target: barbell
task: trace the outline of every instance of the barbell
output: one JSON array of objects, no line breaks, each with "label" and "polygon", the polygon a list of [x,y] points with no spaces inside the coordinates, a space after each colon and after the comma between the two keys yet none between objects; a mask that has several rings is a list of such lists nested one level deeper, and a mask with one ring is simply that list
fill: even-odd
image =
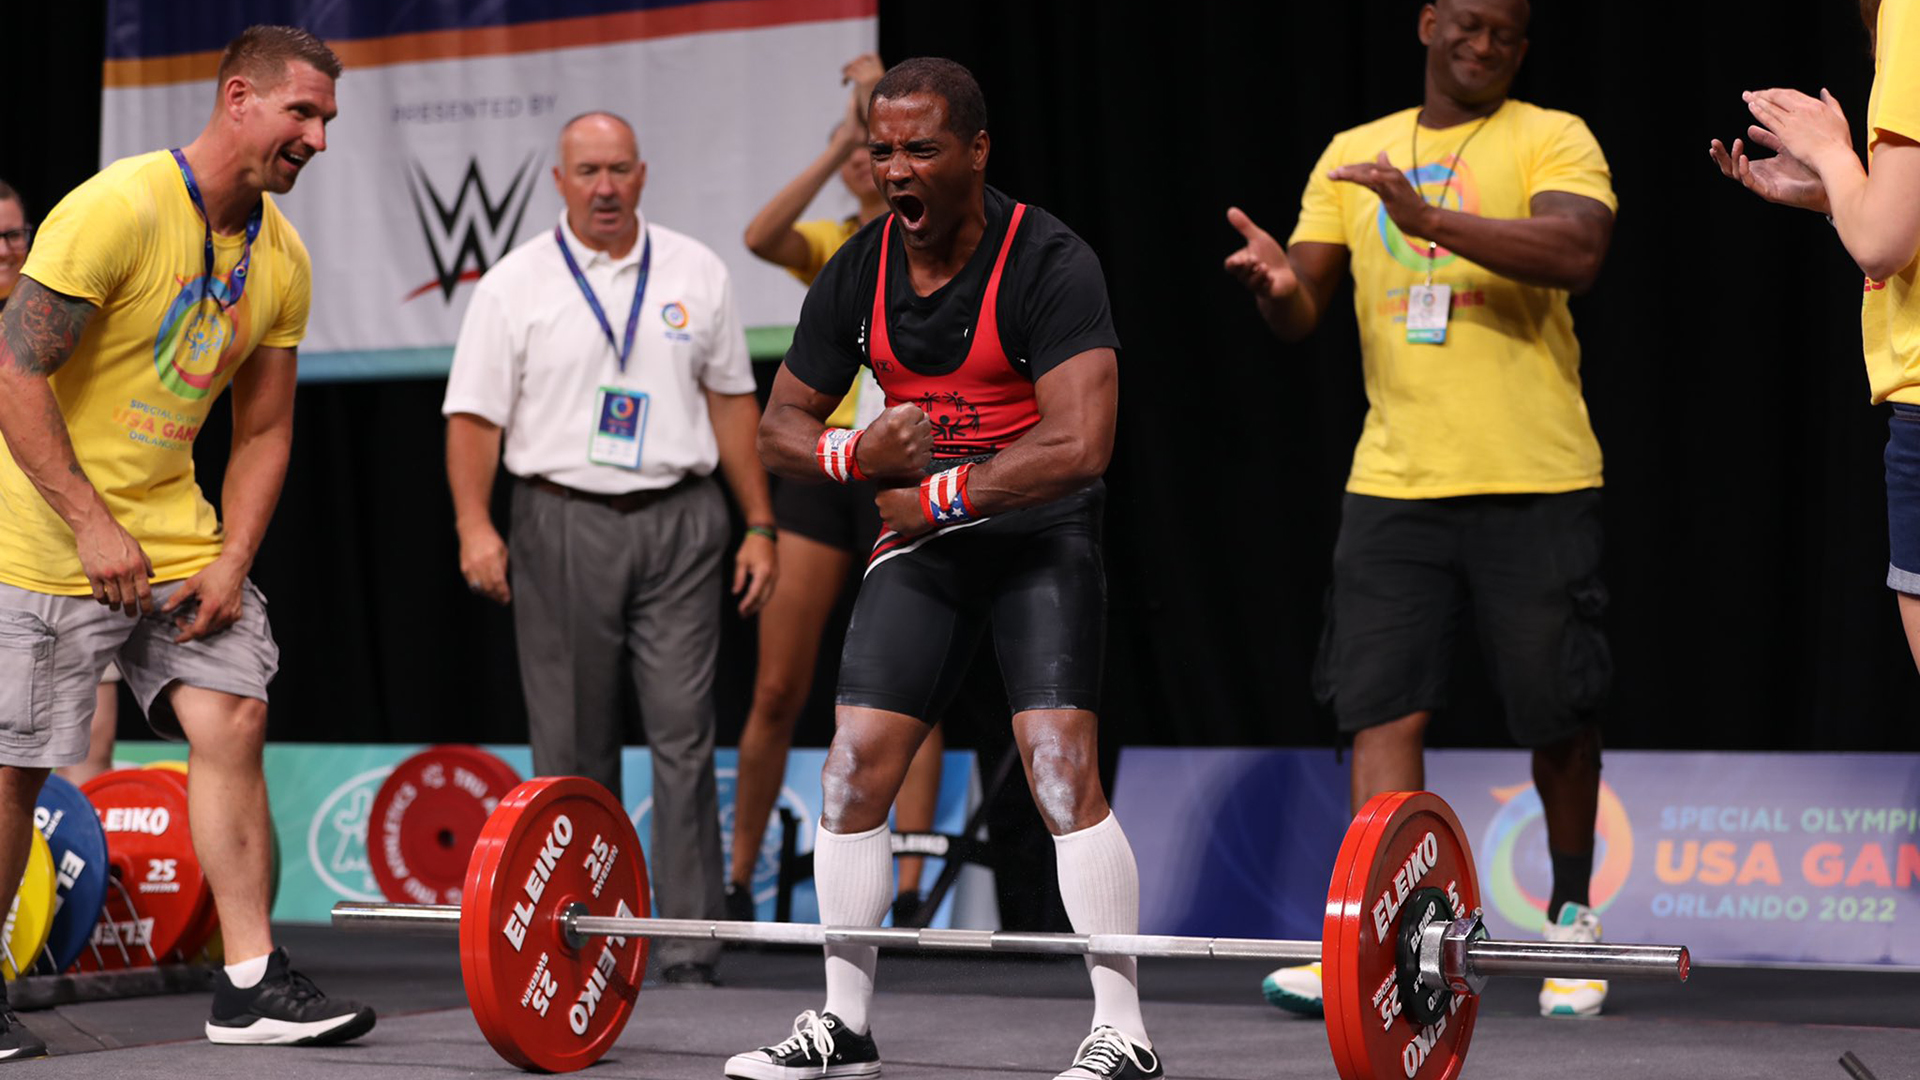
[{"label": "barbell", "polygon": [[1483,925],[1471,854],[1457,816],[1438,796],[1425,792],[1379,794],[1362,808],[1344,838],[1329,886],[1323,941],[1132,934],[1083,934],[865,927],[651,918],[645,865],[631,820],[604,787],[581,778],[538,778],[513,788],[488,818],[471,859],[459,905],[340,902],[332,910],[332,923],[342,930],[458,933],[464,983],[479,1027],[502,1057],[526,1069],[560,1072],[582,1069],[605,1055],[634,1011],[651,937],[812,946],[839,944],[960,952],[1322,961],[1326,1027],[1336,1066],[1344,1080],[1454,1080],[1464,1061],[1479,998],[1488,978],[1504,976],[1687,979],[1690,958],[1685,946],[1494,940]]}]

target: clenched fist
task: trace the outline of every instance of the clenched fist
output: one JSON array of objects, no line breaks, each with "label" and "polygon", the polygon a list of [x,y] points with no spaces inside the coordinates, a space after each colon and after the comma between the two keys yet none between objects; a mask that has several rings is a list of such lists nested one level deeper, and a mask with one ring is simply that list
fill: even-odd
[{"label": "clenched fist", "polygon": [[915,404],[903,403],[888,408],[866,428],[856,450],[860,472],[871,478],[882,481],[917,482],[923,475],[932,458],[933,442],[932,426],[925,412]]}]

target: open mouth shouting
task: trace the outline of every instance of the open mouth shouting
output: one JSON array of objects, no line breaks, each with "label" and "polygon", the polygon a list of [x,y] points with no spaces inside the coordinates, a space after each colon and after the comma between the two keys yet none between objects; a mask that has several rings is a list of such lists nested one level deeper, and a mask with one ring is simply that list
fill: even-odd
[{"label": "open mouth shouting", "polygon": [[919,196],[902,192],[897,192],[888,195],[888,202],[903,228],[910,232],[917,232],[927,223],[927,207],[925,201]]}]

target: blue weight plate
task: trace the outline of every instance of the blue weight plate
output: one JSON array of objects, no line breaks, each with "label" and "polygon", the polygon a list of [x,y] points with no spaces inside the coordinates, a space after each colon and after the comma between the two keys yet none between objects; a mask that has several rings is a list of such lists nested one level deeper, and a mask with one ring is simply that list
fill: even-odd
[{"label": "blue weight plate", "polygon": [[104,907],[110,882],[105,833],[94,807],[78,787],[56,775],[49,775],[36,802],[35,822],[49,844],[56,877],[55,916],[47,945],[58,971],[68,970],[83,952]]}]

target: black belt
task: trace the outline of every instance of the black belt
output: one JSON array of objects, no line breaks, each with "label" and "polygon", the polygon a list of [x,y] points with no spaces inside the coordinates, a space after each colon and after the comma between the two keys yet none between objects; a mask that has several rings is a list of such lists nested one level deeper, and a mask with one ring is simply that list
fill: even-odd
[{"label": "black belt", "polygon": [[674,484],[664,488],[640,490],[616,494],[606,494],[585,491],[565,486],[542,477],[523,477],[522,481],[540,491],[566,499],[603,505],[621,514],[634,512],[664,500],[704,479],[696,474],[687,474]]}]

